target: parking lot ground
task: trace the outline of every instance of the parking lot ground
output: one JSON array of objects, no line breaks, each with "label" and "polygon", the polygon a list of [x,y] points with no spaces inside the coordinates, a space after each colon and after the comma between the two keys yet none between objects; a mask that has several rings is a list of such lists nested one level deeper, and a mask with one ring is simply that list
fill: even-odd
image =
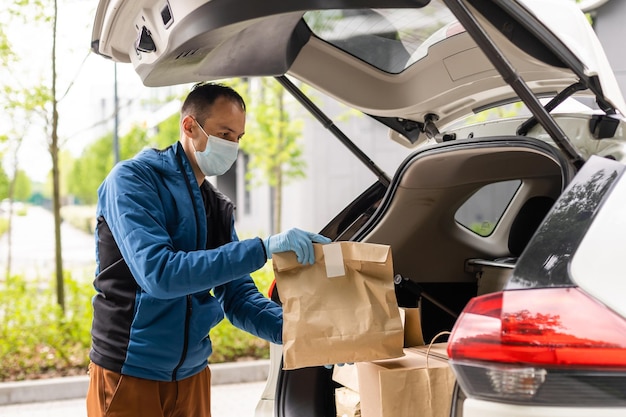
[{"label": "parking lot ground", "polygon": [[[216,385],[212,387],[212,417],[253,417],[255,408],[265,386],[265,382],[251,382],[234,384]],[[85,402],[84,398],[69,400],[31,403],[0,406],[0,416],[5,417],[86,417]]]}]

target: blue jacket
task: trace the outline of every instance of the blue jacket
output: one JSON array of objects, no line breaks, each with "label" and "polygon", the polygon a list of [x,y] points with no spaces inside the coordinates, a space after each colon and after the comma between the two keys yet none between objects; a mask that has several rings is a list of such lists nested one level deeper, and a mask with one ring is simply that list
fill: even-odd
[{"label": "blue jacket", "polygon": [[[208,331],[223,319],[224,313],[234,325],[257,336],[275,343],[282,343],[282,308],[259,293],[249,274],[263,266],[267,259],[263,242],[258,238],[239,241],[235,232],[232,203],[206,182],[199,187],[181,144],[177,143],[164,150],[151,149],[140,152],[134,159],[118,163],[98,190],[96,245],[97,268],[94,283],[97,293],[93,300],[92,347],[89,358],[98,365],[122,374],[153,380],[169,381],[183,379],[204,370],[212,350]],[[211,224],[207,220],[207,209],[211,214]],[[203,200],[203,192],[211,198]]]}]

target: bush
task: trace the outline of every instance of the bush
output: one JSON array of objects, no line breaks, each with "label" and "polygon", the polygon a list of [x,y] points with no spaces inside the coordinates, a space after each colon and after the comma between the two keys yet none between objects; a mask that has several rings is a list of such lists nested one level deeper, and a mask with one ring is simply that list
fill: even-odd
[{"label": "bush", "polygon": [[8,218],[2,217],[0,217],[0,237],[8,230],[8,226],[9,222]]},{"label": "bush", "polygon": [[0,293],[0,355],[2,362],[0,369],[0,380],[17,380],[76,374],[85,371],[88,361],[86,354],[90,343],[89,328],[91,324],[91,297],[93,293],[92,287],[77,283],[67,274],[64,278],[66,289],[66,311],[64,315],[56,301],[56,293],[54,289],[41,289],[36,283],[17,276],[9,277]]},{"label": "bush", "polygon": [[15,215],[20,216],[26,216],[28,213],[28,209],[27,205],[23,204],[18,204],[15,208]]},{"label": "bush", "polygon": [[[211,330],[210,335],[213,347],[213,352],[210,358],[210,363],[229,362],[241,360],[269,358],[269,343],[235,327],[226,319]],[[251,274],[260,291],[267,296],[269,288],[274,278],[273,271],[271,267],[271,263],[267,263],[263,268]]]},{"label": "bush", "polygon": [[[19,276],[9,277],[0,290],[0,381],[9,381],[85,374],[89,360],[88,355],[91,341],[90,332],[92,316],[91,299],[95,293],[91,283],[77,282],[67,273],[64,278],[66,299],[66,311],[64,315],[56,301],[56,292],[54,288],[42,288],[35,282],[27,280]],[[211,331],[214,352],[210,359],[211,363],[252,359],[268,358],[269,352],[268,343],[236,328],[225,319]],[[271,264],[267,263],[265,267],[252,275],[262,293],[266,294],[273,279]]]}]

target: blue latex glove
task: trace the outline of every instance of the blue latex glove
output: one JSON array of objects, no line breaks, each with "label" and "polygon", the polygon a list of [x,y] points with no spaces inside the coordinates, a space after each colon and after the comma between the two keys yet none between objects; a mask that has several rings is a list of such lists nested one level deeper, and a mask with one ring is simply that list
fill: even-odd
[{"label": "blue latex glove", "polygon": [[276,253],[290,251],[295,251],[298,262],[302,264],[314,264],[315,258],[313,246],[313,242],[325,244],[332,241],[328,238],[321,235],[301,230],[296,228],[293,228],[279,234],[273,235],[263,240],[268,259],[271,259],[271,254]]},{"label": "blue latex glove", "polygon": [[[334,365],[325,365],[323,366],[327,369],[333,369],[333,367]],[[345,363],[338,363],[336,364],[335,365],[341,367],[345,365]],[[348,363],[348,365],[353,365],[353,363]]]}]

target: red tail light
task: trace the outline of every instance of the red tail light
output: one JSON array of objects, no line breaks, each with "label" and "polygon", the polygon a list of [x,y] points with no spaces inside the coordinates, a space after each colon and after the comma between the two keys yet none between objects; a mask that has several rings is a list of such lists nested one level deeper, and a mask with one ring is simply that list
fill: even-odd
[{"label": "red tail light", "polygon": [[475,298],[468,304],[456,325],[448,346],[450,358],[456,360],[484,360],[492,362],[558,366],[626,367],[626,320],[605,307],[575,288],[555,288],[551,289],[508,291]]},{"label": "red tail light", "polygon": [[[448,353],[460,383],[468,395],[517,402],[531,401],[546,404],[571,404],[579,401],[583,404],[601,402],[603,406],[626,405],[626,320],[576,288],[548,288],[500,292],[479,297],[470,301],[456,323],[448,343]],[[581,389],[581,397],[572,398],[572,391],[565,388],[575,380],[590,390]]]}]

